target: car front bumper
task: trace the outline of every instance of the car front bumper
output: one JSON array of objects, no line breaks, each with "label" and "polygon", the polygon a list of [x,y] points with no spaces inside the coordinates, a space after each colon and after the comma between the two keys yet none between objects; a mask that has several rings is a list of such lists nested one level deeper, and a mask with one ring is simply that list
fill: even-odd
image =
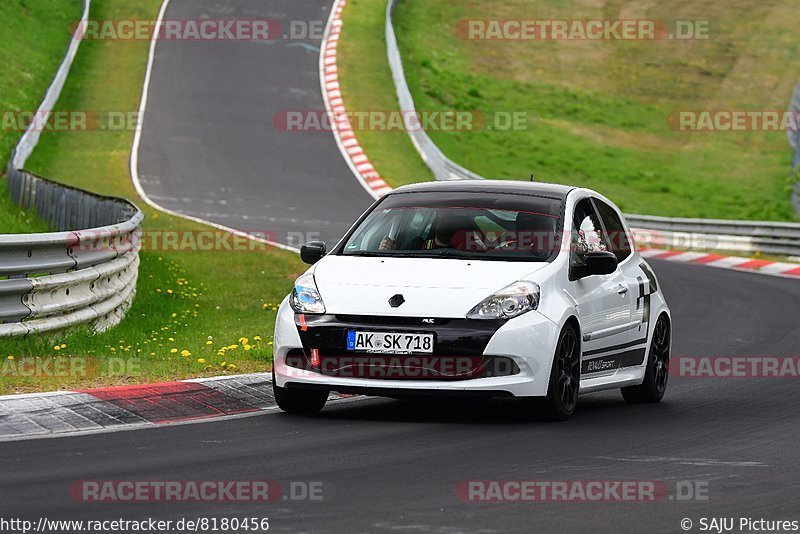
[{"label": "car front bumper", "polygon": [[[276,384],[281,387],[323,389],[348,393],[394,396],[410,394],[469,394],[527,396],[546,396],[549,376],[559,332],[559,326],[534,310],[508,321],[487,321],[460,319],[432,319],[433,323],[423,323],[422,318],[333,316],[297,316],[284,298],[277,314],[274,343],[274,371]],[[345,349],[346,331],[355,329],[363,331],[409,333],[433,333],[437,341],[434,355],[390,355],[355,353]],[[419,374],[403,372],[399,374],[386,373],[374,365],[382,357],[395,362],[424,361],[416,370]],[[311,348],[317,351],[317,367],[310,365]],[[334,366],[333,361],[342,363]]]}]

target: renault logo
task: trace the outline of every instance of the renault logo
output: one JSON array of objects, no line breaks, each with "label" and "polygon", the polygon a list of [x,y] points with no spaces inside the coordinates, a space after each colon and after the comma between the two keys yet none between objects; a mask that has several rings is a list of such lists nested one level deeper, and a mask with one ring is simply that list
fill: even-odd
[{"label": "renault logo", "polygon": [[405,301],[405,300],[402,294],[397,294],[393,296],[388,301],[391,307],[396,308],[402,305]]}]

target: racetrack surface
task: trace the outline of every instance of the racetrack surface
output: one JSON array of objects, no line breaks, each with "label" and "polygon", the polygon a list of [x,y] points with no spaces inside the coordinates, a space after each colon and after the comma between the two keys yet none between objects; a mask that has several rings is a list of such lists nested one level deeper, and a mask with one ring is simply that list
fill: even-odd
[{"label": "racetrack surface", "polygon": [[[272,412],[252,417],[114,433],[5,443],[0,458],[0,500],[3,517],[66,519],[170,519],[206,517],[270,517],[270,531],[285,532],[642,532],[681,532],[681,518],[748,516],[769,519],[798,519],[797,441],[800,436],[800,403],[796,379],[672,378],[663,404],[627,406],[617,391],[583,396],[574,419],[563,424],[528,422],[518,403],[509,401],[481,403],[416,403],[378,399],[354,399],[330,404],[318,417],[299,417]],[[272,130],[272,115],[279,109],[322,109],[317,70],[317,52],[289,44],[199,43],[159,42],[138,165],[145,188],[155,201],[171,209],[245,230],[322,232],[322,237],[333,241],[371,201],[344,163],[330,133],[283,133]],[[794,280],[666,262],[651,261],[674,314],[673,356],[797,356],[800,340],[797,324],[800,285]],[[323,502],[223,503],[77,503],[70,497],[69,486],[79,480],[257,480],[323,482]],[[638,503],[463,503],[454,494],[460,480],[589,480],[696,481],[708,484],[709,501]],[[271,17],[308,20],[327,18],[329,3],[306,0],[173,0],[165,18]]]},{"label": "racetrack surface", "polygon": [[[0,492],[4,516],[96,519],[101,518],[270,517],[270,530],[282,532],[577,532],[679,532],[681,518],[748,516],[769,519],[797,519],[797,443],[800,432],[798,380],[789,378],[671,378],[665,401],[657,405],[626,405],[617,391],[583,396],[574,419],[564,423],[527,422],[517,402],[417,403],[378,399],[358,399],[330,404],[319,416],[306,418],[279,413],[193,425],[5,444],[0,464]],[[795,320],[800,284],[793,280],[655,261],[653,265],[672,308],[674,320],[674,356],[733,355],[741,356],[796,355],[800,340]],[[323,502],[223,503],[75,503],[68,494],[69,485],[78,480],[241,480],[322,481]],[[637,503],[464,503],[455,497],[458,481],[471,480],[626,480],[707,483],[709,501]]]},{"label": "racetrack surface", "polygon": [[297,246],[303,241],[321,238],[333,245],[373,200],[353,176],[329,131],[286,131],[275,125],[274,118],[288,111],[312,111],[318,114],[325,109],[320,87],[319,68],[320,28],[324,28],[330,13],[330,0],[171,0],[164,20],[243,20],[276,19],[287,36],[293,20],[298,28],[308,22],[312,29],[308,39],[282,39],[255,41],[220,41],[160,40],[156,46],[138,157],[138,172],[141,185],[149,197],[158,204],[173,211],[251,233],[268,234],[271,241]]}]

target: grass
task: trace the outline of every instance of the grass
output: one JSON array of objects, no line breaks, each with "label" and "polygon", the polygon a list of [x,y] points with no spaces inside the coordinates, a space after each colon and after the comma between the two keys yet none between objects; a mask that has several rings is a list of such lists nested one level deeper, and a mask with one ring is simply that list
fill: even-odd
[{"label": "grass", "polygon": [[[338,46],[337,63],[343,99],[348,111],[370,112],[375,111],[391,112],[398,109],[393,80],[385,55],[384,14],[386,0],[351,0],[346,7],[346,21]],[[433,174],[418,155],[407,133],[403,131],[362,130],[356,133],[359,143],[383,178],[394,187],[410,183],[434,180]]]},{"label": "grass", "polygon": [[[142,251],[136,298],[122,325],[98,335],[84,330],[0,341],[0,363],[6,364],[0,376],[0,393],[35,391],[169,380],[228,373],[264,371],[270,368],[273,330],[277,305],[290,290],[293,280],[305,269],[297,255],[266,246],[254,252]],[[73,186],[132,199],[146,212],[144,232],[203,232],[209,228],[160,213],[144,205],[137,197],[130,180],[128,164],[133,131],[45,132],[27,167],[33,172]],[[57,108],[61,110],[138,111],[149,43],[145,41],[98,41],[83,42]],[[161,0],[94,0],[91,17],[104,20],[154,19]],[[31,357],[53,361],[86,361],[90,373],[40,373],[26,378],[12,362],[32,361]],[[0,203],[0,217],[24,221],[25,214],[9,215],[5,198]],[[122,372],[110,372],[110,368],[122,368]]]},{"label": "grass", "polygon": [[0,178],[0,230],[4,233],[17,233],[46,232],[50,230],[46,224],[40,220],[33,210],[25,210],[21,208],[10,199],[8,188],[8,184],[6,180]]},{"label": "grass", "polygon": [[[14,112],[32,112],[37,109],[65,53],[70,41],[68,29],[72,21],[79,19],[82,12],[83,0],[3,0],[0,4],[0,20],[5,21],[0,27],[0,63],[3,67],[0,79],[0,110],[6,124],[0,130],[0,172],[4,173],[10,152],[23,133],[20,129],[5,126],[15,118]],[[5,233],[6,227],[4,223],[0,228]],[[7,222],[0,218],[0,223]]]},{"label": "grass", "polygon": [[[513,131],[431,132],[431,137],[450,158],[485,177],[527,180],[532,172],[541,181],[577,184],[599,190],[615,200],[624,211],[654,215],[777,220],[796,220],[791,204],[790,151],[784,132],[687,133],[670,129],[666,119],[675,110],[785,110],[800,69],[800,44],[794,36],[800,8],[793,0],[743,0],[733,5],[688,0],[585,3],[575,1],[515,0],[499,3],[476,0],[448,3],[403,0],[396,9],[396,27],[407,76],[418,110],[475,110],[490,116],[497,112],[525,112],[528,119],[523,130]],[[548,42],[470,41],[461,39],[453,29],[462,19],[508,19],[533,18],[543,19],[595,19],[636,18],[710,21],[711,39],[703,41]],[[383,30],[384,0],[356,0],[347,6],[340,61],[351,67],[340,74],[345,92],[362,91],[347,107],[384,103],[379,94],[390,93],[384,49],[375,42]],[[375,158],[376,167],[394,186],[421,174],[397,174],[419,159],[407,145],[383,143]],[[366,136],[364,149],[372,157]]]}]

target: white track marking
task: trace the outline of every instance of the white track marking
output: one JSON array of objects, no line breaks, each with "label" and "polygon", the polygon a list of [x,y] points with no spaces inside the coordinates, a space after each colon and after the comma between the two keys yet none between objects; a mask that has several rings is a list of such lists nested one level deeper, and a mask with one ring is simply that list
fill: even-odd
[{"label": "white track marking", "polygon": [[139,196],[150,206],[157,210],[170,215],[194,222],[207,225],[249,239],[299,254],[299,248],[293,247],[277,242],[261,238],[233,228],[210,221],[173,211],[160,205],[150,198],[142,186],[139,175],[138,162],[138,156],[141,140],[141,136],[145,117],[156,48],[161,27],[164,19],[164,15],[170,3],[170,0],[164,0],[159,11],[151,40],[149,53],[139,110],[139,123],[135,130],[130,159],[130,171],[132,182]]}]

